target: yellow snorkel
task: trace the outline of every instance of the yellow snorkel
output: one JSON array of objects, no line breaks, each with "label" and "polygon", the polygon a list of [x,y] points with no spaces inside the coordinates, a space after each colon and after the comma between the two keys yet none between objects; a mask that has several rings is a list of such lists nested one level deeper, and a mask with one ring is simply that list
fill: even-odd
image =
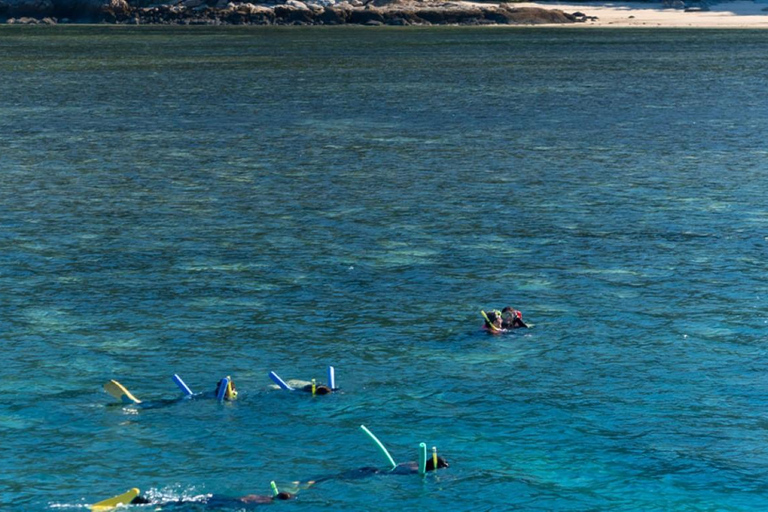
[{"label": "yellow snorkel", "polygon": [[230,376],[227,376],[228,381],[227,388],[225,394],[225,399],[230,400],[234,400],[237,396],[237,392],[234,385],[233,381]]},{"label": "yellow snorkel", "polygon": [[316,383],[316,379],[312,379],[312,396],[315,396],[316,394],[316,390],[317,388]]},{"label": "yellow snorkel", "polygon": [[438,462],[437,449],[434,445],[432,448],[432,452],[433,470],[437,471],[438,467]]},{"label": "yellow snorkel", "polygon": [[500,329],[494,325],[493,324],[488,317],[485,311],[481,310],[481,314],[485,320],[487,324],[492,331],[499,331]]}]

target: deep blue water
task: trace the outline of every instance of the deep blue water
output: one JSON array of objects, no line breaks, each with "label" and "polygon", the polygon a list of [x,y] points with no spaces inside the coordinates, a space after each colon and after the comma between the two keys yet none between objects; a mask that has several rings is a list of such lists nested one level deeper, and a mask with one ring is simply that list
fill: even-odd
[{"label": "deep blue water", "polygon": [[[4,351],[0,375],[0,508],[13,511],[76,510],[136,486],[152,496],[176,499],[210,493],[234,496],[296,487],[291,482],[386,462],[358,427],[365,423],[399,461],[415,460],[419,441],[436,446],[452,467],[427,476],[379,476],[353,481],[333,480],[299,491],[296,501],[272,505],[283,510],[745,511],[768,508],[767,323],[768,176],[767,39],[761,31],[473,29],[0,27],[0,337]],[[231,374],[241,394],[234,403],[194,400],[156,408],[116,407],[101,385],[115,378],[145,401],[175,398],[174,372],[196,391],[211,391],[218,379]],[[272,390],[267,374],[324,381],[326,365],[335,365],[342,392],[321,398]],[[495,338],[480,331],[480,308],[518,307],[535,327]]]}]

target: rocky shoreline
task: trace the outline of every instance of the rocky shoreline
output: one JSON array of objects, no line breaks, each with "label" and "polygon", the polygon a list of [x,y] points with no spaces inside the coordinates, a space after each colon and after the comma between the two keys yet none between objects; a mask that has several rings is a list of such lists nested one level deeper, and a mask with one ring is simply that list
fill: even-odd
[{"label": "rocky shoreline", "polygon": [[422,26],[437,25],[523,25],[579,23],[593,19],[581,13],[567,13],[561,10],[532,7],[515,7],[513,3],[485,4],[462,2],[451,2],[387,0],[346,0],[337,3],[333,0],[313,0],[309,1],[289,0],[257,4],[224,0],[184,0],[167,4],[144,5],[124,0],[0,0],[0,23],[19,24],[100,23],[143,25],[341,25],[347,24],[368,26],[389,25],[401,26],[410,25]]}]

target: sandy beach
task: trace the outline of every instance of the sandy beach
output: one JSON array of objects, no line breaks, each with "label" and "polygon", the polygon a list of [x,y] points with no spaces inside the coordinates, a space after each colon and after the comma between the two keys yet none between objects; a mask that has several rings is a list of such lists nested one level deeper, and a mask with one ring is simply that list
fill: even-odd
[{"label": "sandy beach", "polygon": [[599,19],[575,25],[581,27],[595,26],[600,27],[655,27],[680,28],[768,28],[768,2],[740,1],[711,4],[708,11],[687,12],[683,9],[665,7],[660,3],[623,2],[597,3],[588,2],[582,3],[538,2],[514,4],[521,7],[540,7],[548,9],[559,9],[568,13],[581,12],[588,16],[594,16]]}]

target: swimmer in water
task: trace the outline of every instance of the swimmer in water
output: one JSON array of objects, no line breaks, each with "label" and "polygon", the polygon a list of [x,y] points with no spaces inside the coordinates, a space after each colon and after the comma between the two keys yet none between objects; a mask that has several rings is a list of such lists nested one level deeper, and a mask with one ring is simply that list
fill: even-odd
[{"label": "swimmer in water", "polygon": [[[313,384],[313,382],[299,379],[289,379],[286,384],[296,391],[302,391],[312,393],[314,385],[315,389],[315,395],[326,395],[338,391],[327,385],[321,384]],[[279,386],[275,385],[274,387],[276,390]]]},{"label": "swimmer in water", "polygon": [[522,312],[511,307],[512,306],[507,306],[501,311],[502,321],[502,328],[505,329],[524,328],[528,328],[528,326],[522,319]]},{"label": "swimmer in water", "polygon": [[[319,385],[315,385],[315,389],[314,393],[317,395],[324,395],[329,394],[333,392],[330,387],[321,384]],[[299,388],[303,391],[312,393],[313,384],[309,384]]]},{"label": "swimmer in water", "polygon": [[[224,394],[224,400],[234,400],[237,396],[238,393],[235,387],[234,381],[228,377],[227,380],[227,389]],[[225,380],[223,379],[218,381],[214,392],[214,397],[218,397],[220,392],[221,386]]]},{"label": "swimmer in water", "polygon": [[142,505],[152,505],[166,507],[173,507],[186,505],[199,504],[205,505],[205,508],[216,509],[229,508],[241,510],[253,508],[259,505],[268,504],[276,501],[289,500],[294,498],[293,494],[286,492],[280,492],[273,496],[251,494],[239,497],[233,497],[217,495],[208,495],[199,499],[168,501],[155,501],[140,495],[135,497],[129,504]]},{"label": "swimmer in water", "polygon": [[496,310],[489,311],[483,311],[484,322],[483,329],[491,333],[498,333],[503,332],[503,321],[501,312]]},{"label": "swimmer in water", "polygon": [[268,375],[270,379],[274,382],[276,388],[282,389],[288,391],[303,391],[311,393],[313,395],[325,395],[333,393],[340,389],[336,386],[335,369],[333,366],[328,366],[328,384],[318,384],[315,378],[310,381],[291,379],[287,382],[282,380],[274,371],[270,371]]},{"label": "swimmer in water", "polygon": [[111,380],[103,386],[104,390],[123,404],[132,404],[144,409],[156,408],[170,406],[188,398],[194,399],[203,398],[216,398],[219,396],[220,388],[223,382],[227,382],[227,388],[223,395],[223,399],[228,401],[233,400],[237,397],[237,392],[234,382],[230,377],[217,382],[215,389],[212,393],[208,392],[195,394],[177,398],[146,401],[139,400],[126,388],[116,380]]},{"label": "swimmer in water", "polygon": [[495,310],[481,311],[484,319],[483,329],[492,334],[500,334],[516,328],[526,328],[530,327],[522,320],[522,313],[507,305],[502,311]]},{"label": "swimmer in water", "polygon": [[[418,474],[418,462],[406,462],[397,465],[394,469],[383,469],[375,467],[364,467],[346,471],[338,474],[322,476],[308,481],[303,484],[307,487],[314,485],[321,482],[332,480],[355,480],[379,474],[386,475],[407,475]],[[437,456],[437,469],[449,468],[449,463],[441,456]],[[435,470],[433,457],[427,458],[425,468],[427,472]]]}]

